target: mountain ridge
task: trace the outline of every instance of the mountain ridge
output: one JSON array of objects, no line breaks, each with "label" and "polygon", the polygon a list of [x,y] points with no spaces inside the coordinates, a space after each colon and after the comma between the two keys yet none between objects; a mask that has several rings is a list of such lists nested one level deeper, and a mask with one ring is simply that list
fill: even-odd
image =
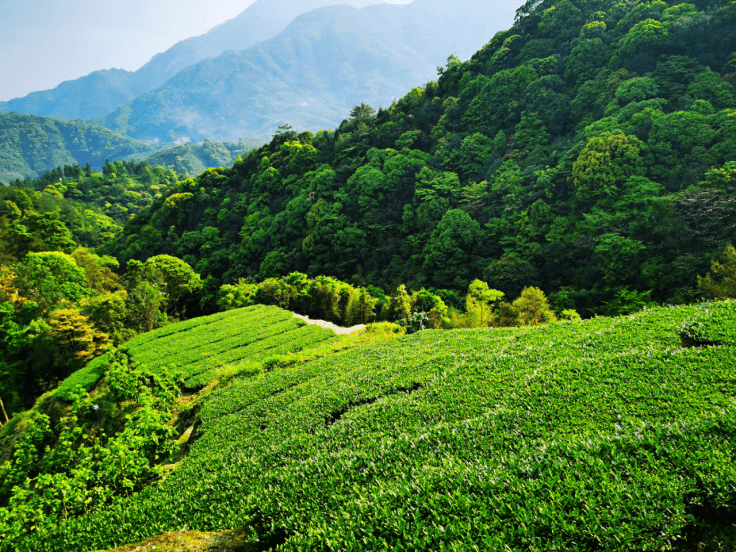
[{"label": "mountain ridge", "polygon": [[[214,27],[204,34],[179,41],[166,51],[155,54],[150,60],[136,71],[128,71],[121,69],[105,69],[96,71],[80,78],[63,82],[53,89],[33,92],[23,97],[0,102],[0,112],[10,112],[48,116],[64,119],[94,119],[105,115],[139,96],[155,89],[181,70],[206,58],[216,56],[230,49],[241,50],[273,37],[285,28],[298,15],[325,5],[341,3],[362,6],[370,4],[372,0],[258,0],[236,17]],[[104,80],[111,81],[108,88],[97,86]]]},{"label": "mountain ridge", "polygon": [[[438,65],[443,65],[457,43],[456,31],[470,21],[477,20],[482,29],[495,24],[491,18],[480,18],[481,3],[467,1],[464,9],[447,19],[448,10],[434,3],[398,5],[380,4],[359,9],[348,6],[328,6],[300,15],[280,34],[254,47],[237,52],[229,51],[186,68],[160,87],[94,122],[139,139],[166,141],[181,135],[193,139],[233,140],[242,136],[269,135],[283,122],[300,129],[335,128],[352,107],[361,103],[386,106],[405,92],[434,78]],[[486,42],[486,33],[466,35],[462,42],[465,51],[475,51]],[[415,44],[433,40],[435,50],[424,53],[406,42],[413,36]]]}]

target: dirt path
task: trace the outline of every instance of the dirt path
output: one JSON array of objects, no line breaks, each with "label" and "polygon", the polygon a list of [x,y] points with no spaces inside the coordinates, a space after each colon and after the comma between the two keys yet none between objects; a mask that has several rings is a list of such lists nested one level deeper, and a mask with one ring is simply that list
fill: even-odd
[{"label": "dirt path", "polygon": [[120,547],[107,552],[235,552],[254,552],[259,549],[251,544],[246,544],[243,533],[230,531],[218,533],[202,533],[191,531],[182,531],[163,534],[140,543]]},{"label": "dirt path", "polygon": [[315,320],[311,319],[307,316],[301,315],[295,313],[292,315],[305,321],[309,324],[317,325],[321,327],[333,330],[337,335],[346,335],[365,329],[365,324],[358,325],[348,328],[344,328],[327,321],[321,320]]}]

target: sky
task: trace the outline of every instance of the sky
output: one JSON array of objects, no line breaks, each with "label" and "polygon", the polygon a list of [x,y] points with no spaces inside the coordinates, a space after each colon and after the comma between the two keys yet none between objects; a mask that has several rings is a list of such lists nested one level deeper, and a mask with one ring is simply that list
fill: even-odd
[{"label": "sky", "polygon": [[[114,68],[135,71],[149,61],[155,54],[163,52],[181,40],[203,34],[215,26],[237,16],[256,0],[0,0],[0,102],[27,95],[31,92],[54,88],[63,81],[76,79],[97,70]],[[408,3],[412,0],[375,0],[393,3]]]},{"label": "sky", "polygon": [[145,64],[155,54],[166,50],[180,40],[203,34],[213,27],[236,16],[246,9],[255,0],[0,0],[0,102],[23,96],[33,91],[50,89],[64,81],[78,78],[96,70],[113,68],[136,70]]}]

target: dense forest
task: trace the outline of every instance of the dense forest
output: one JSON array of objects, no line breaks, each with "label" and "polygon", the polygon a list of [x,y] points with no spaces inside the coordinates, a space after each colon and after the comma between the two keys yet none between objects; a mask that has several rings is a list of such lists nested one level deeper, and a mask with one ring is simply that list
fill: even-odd
[{"label": "dense forest", "polygon": [[0,183],[38,179],[59,167],[81,165],[99,171],[107,161],[144,161],[152,167],[160,166],[196,177],[209,167],[231,166],[238,157],[264,144],[259,138],[220,143],[207,140],[200,144],[191,143],[175,146],[170,137],[156,144],[143,142],[123,136],[105,128],[74,120],[60,120],[48,117],[0,112]]},{"label": "dense forest", "polygon": [[177,286],[200,281],[182,261],[165,257],[143,263],[128,263],[125,274],[114,257],[96,255],[93,250],[121,233],[122,226],[129,217],[152,204],[156,197],[171,187],[182,177],[173,171],[134,162],[107,162],[99,174],[74,164],[57,169],[34,181],[17,181],[14,186],[0,188],[0,398],[9,412],[16,412],[32,403],[39,394],[55,387],[59,381],[113,344],[119,343],[162,323],[170,316],[179,317],[178,292],[168,284],[172,271],[181,273]]},{"label": "dense forest", "polygon": [[78,120],[62,120],[46,117],[0,112],[0,183],[13,181],[17,179],[34,179],[59,166],[91,163],[92,167],[99,168],[108,159],[121,160],[130,156],[149,157],[156,149],[149,144],[123,136],[106,128],[89,124]]},{"label": "dense forest", "polygon": [[231,168],[209,170],[198,178],[179,182],[177,189],[128,221],[124,233],[101,250],[125,262],[165,253],[182,258],[207,280],[210,309],[220,284],[247,278],[254,280],[300,271],[393,290],[399,285],[463,291],[477,277],[514,298],[526,286],[540,286],[558,303],[586,315],[621,312],[631,304],[693,302],[696,278],[734,237],[736,145],[733,140],[736,102],[736,23],[732,6],[715,1],[671,5],[661,1],[626,4],[563,1],[533,2],[521,7],[515,27],[498,34],[466,64],[451,58],[437,81],[416,89],[384,110],[361,105],[334,131],[298,133],[283,127],[267,146],[249,154]]}]

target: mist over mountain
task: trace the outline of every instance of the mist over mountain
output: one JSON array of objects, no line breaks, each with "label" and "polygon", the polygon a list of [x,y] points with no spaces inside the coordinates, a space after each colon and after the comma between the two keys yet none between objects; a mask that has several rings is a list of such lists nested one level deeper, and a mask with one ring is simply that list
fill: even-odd
[{"label": "mist over mountain", "polygon": [[69,119],[92,119],[103,116],[141,95],[154,90],[183,69],[204,59],[217,56],[228,50],[241,50],[273,37],[283,30],[299,15],[317,8],[338,3],[361,7],[371,4],[373,0],[258,0],[238,16],[215,27],[203,35],[180,41],[165,52],[156,55],[140,69],[134,72],[119,69],[99,70],[81,78],[64,82],[53,89],[35,92],[23,97],[0,103],[0,112],[11,112]]},{"label": "mist over mountain", "polygon": [[387,106],[406,91],[435,78],[438,65],[443,65],[450,54],[468,55],[483,46],[490,36],[511,20],[513,10],[497,11],[482,2],[467,0],[450,5],[436,0],[418,0],[408,5],[374,5],[359,9],[344,5],[321,8],[299,16],[279,35],[254,47],[238,52],[230,51],[187,68],[158,88],[94,122],[137,139],[166,141],[185,136],[196,142],[203,139],[230,140],[245,136],[268,135],[284,122],[300,129],[335,128],[353,106],[365,102],[375,106]]}]

